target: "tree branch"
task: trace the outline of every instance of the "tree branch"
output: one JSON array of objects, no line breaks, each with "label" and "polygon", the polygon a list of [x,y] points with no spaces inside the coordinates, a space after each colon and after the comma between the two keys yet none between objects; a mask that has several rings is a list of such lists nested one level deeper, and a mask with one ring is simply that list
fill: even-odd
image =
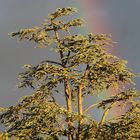
[{"label": "tree branch", "polygon": [[49,63],[56,64],[60,66],[64,67],[61,63],[54,61],[49,60],[45,60],[40,63]]},{"label": "tree branch", "polygon": [[[56,38],[58,42],[59,48],[61,45],[61,44],[59,36],[57,31],[54,31],[55,33]],[[63,56],[64,58],[62,50],[58,51],[60,52],[60,56],[63,67],[64,67],[65,63],[64,65]]]},{"label": "tree branch", "polygon": [[98,103],[94,103],[96,104],[93,104],[86,108],[83,112],[84,113],[85,113],[92,108],[100,104]]},{"label": "tree branch", "polygon": [[69,50],[68,53],[66,57],[67,57],[66,61],[64,62],[65,64],[66,65],[68,61],[68,59],[70,55],[71,52]]},{"label": "tree branch", "polygon": [[106,108],[104,112],[100,122],[99,121],[99,126],[100,126],[105,122],[105,118],[107,115],[109,111],[112,107],[112,106],[116,104],[118,102],[113,102],[110,106]]}]

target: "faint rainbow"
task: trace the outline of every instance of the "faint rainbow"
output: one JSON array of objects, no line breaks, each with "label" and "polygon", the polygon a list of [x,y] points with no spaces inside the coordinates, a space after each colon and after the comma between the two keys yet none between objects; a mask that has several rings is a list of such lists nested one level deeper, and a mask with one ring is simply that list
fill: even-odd
[{"label": "faint rainbow", "polygon": [[86,16],[88,20],[89,28],[91,30],[95,33],[105,33],[107,31],[108,27],[107,23],[105,23],[104,11],[103,11],[101,3],[100,4],[99,0],[83,0],[82,3],[85,13],[86,11]]},{"label": "faint rainbow", "polygon": [[[111,33],[111,28],[110,30],[109,25],[106,18],[106,14],[103,13],[105,12],[104,9],[101,7],[103,6],[101,2],[98,0],[83,0],[81,1],[82,3],[82,7],[84,11],[83,13],[85,13],[86,20],[88,21],[87,23],[88,27],[88,31],[95,33],[108,33],[110,31]],[[117,116],[122,113],[122,111],[118,111],[118,108],[117,107],[113,109],[111,113],[112,115],[110,116]],[[116,52],[112,49],[111,48],[110,52],[116,55],[118,53]],[[110,93],[111,96],[113,92],[114,94],[114,90],[112,89],[109,91]]]}]

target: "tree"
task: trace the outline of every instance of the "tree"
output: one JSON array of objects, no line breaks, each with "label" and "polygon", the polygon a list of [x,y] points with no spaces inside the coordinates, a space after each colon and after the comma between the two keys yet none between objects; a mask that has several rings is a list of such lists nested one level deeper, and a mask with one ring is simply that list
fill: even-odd
[{"label": "tree", "polygon": [[[27,65],[29,64],[24,65],[25,71],[19,74],[19,88],[29,87],[33,90],[33,94],[22,98],[16,106],[12,106],[6,109],[1,111],[0,117],[1,123],[7,127],[8,136],[25,140],[42,140],[56,140],[64,136],[70,140],[127,140],[138,140],[140,137],[140,111],[139,109],[140,105],[139,100],[140,98],[139,91],[133,88],[128,88],[127,84],[133,84],[133,78],[139,76],[126,67],[127,61],[119,58],[109,53],[108,48],[114,44],[109,35],[103,34],[94,34],[90,33],[87,35],[73,34],[70,27],[78,27],[83,25],[83,20],[79,19],[73,19],[69,21],[64,21],[63,16],[68,16],[78,11],[74,8],[68,7],[65,8],[60,8],[49,15],[47,20],[40,26],[28,29],[20,29],[22,30],[10,34],[11,38],[16,36],[19,40],[27,39],[25,40],[36,42],[39,48],[49,47],[60,56],[59,61],[45,60],[35,66]],[[86,107],[83,106],[83,99],[87,96],[95,97],[98,93],[99,96],[104,92],[109,95],[109,89],[113,89],[117,91],[117,94],[113,94],[105,99]],[[114,117],[109,120],[105,119],[111,109],[115,106],[124,106],[126,105],[130,106],[129,107],[126,112],[118,117]],[[91,108],[96,115],[94,108],[101,109],[103,110],[103,114],[99,122],[92,117],[88,112]],[[59,104],[56,99],[56,94],[60,94],[60,88],[63,92],[63,95],[66,103],[66,107]]]}]

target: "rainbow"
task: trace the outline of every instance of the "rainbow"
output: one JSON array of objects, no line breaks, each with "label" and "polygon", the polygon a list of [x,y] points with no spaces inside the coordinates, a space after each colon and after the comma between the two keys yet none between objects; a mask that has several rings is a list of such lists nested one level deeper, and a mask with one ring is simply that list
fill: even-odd
[{"label": "rainbow", "polygon": [[[84,11],[86,19],[88,22],[87,21],[88,29],[89,31],[95,33],[107,33],[107,35],[109,30],[110,32],[109,25],[106,18],[108,18],[108,14],[102,6],[102,5],[101,1],[97,0],[83,0],[81,1],[82,5],[81,6]],[[121,111],[118,107],[115,107],[111,112],[111,116],[109,118],[112,116],[117,116],[123,113],[125,111]],[[112,89],[110,89],[109,92],[109,93],[111,96],[113,92],[114,94],[114,90]],[[114,52],[114,51],[112,48],[110,52],[114,54],[117,54],[117,52]]]}]

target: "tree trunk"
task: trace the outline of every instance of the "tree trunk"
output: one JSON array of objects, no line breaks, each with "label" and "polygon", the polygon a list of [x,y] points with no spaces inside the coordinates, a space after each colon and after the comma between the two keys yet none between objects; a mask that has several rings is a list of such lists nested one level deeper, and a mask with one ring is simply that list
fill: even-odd
[{"label": "tree trunk", "polygon": [[[72,99],[70,87],[69,88],[68,81],[66,80],[64,81],[65,93],[66,100],[67,110],[70,115],[71,115],[72,111]],[[68,137],[69,140],[74,140],[73,135],[74,135],[72,131],[73,127],[73,123],[71,119],[71,117],[67,117],[68,127],[69,132]]]},{"label": "tree trunk", "polygon": [[[72,99],[71,90],[69,86],[68,79],[66,78],[64,78],[64,82],[65,96],[67,108],[68,113],[71,115],[72,111]],[[71,117],[67,117],[68,127],[69,132],[68,136],[68,140],[74,140],[74,136],[72,135],[74,135],[72,131],[73,127],[74,127],[73,123],[71,119]],[[64,55],[63,57],[63,53],[60,49],[60,57],[62,65],[62,66],[66,68],[66,66],[67,60],[65,63],[63,59]],[[55,30],[55,35],[57,40],[59,44],[60,47],[61,45],[61,44],[58,32],[56,31]],[[69,57],[69,52],[68,55]]]},{"label": "tree trunk", "polygon": [[79,119],[78,126],[78,130],[77,139],[80,140],[81,140],[81,131],[82,117],[83,113],[82,106],[82,87],[83,86],[79,85],[78,90],[78,96],[77,94],[78,102],[78,111]]}]

